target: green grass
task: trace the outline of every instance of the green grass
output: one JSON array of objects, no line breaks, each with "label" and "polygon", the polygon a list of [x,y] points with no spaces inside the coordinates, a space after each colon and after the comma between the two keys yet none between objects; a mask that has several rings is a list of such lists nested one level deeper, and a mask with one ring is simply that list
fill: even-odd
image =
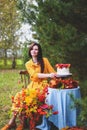
[{"label": "green grass", "polygon": [[11,104],[12,106],[11,100],[11,96],[17,94],[15,93],[21,90],[21,86],[19,86],[18,82],[20,79],[19,70],[0,70],[0,128],[6,124],[9,120],[10,116]]}]

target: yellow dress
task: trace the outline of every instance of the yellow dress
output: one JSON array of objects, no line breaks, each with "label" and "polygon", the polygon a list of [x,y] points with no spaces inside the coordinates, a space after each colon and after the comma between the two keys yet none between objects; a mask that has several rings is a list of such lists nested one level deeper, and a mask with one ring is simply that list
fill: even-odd
[{"label": "yellow dress", "polygon": [[[27,88],[28,89],[33,89],[31,88],[35,89],[40,88],[40,89],[47,85],[48,85],[48,81],[47,78],[38,78],[38,73],[42,73],[40,72],[41,67],[40,69],[40,64],[35,64],[32,60],[32,59],[28,61],[25,65],[30,77],[30,82]],[[23,95],[22,97],[23,91],[21,91],[17,93],[16,94],[14,98],[14,102],[12,104],[12,111],[19,112],[20,111],[20,107],[19,107],[16,105],[20,103],[21,105],[21,101],[23,97]],[[43,73],[57,73],[55,71],[49,62],[47,58],[43,58],[44,62],[44,72]]]}]

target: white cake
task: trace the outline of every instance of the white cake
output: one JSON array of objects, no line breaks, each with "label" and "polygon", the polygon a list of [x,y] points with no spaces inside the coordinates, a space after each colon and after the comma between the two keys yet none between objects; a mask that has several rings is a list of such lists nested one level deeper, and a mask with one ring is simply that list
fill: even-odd
[{"label": "white cake", "polygon": [[70,64],[56,64],[57,70],[57,74],[60,75],[71,75],[70,70]]}]

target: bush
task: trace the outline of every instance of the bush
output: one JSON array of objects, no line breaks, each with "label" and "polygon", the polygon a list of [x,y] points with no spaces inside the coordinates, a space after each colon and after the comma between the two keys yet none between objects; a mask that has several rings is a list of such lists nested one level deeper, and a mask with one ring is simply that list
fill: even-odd
[{"label": "bush", "polygon": [[81,108],[81,111],[77,121],[78,121],[78,125],[81,126],[86,126],[87,128],[87,97],[85,97],[85,98],[81,100],[80,104]]},{"label": "bush", "polygon": [[29,59],[28,52],[28,48],[26,44],[25,47],[23,49],[23,63],[25,64]]}]

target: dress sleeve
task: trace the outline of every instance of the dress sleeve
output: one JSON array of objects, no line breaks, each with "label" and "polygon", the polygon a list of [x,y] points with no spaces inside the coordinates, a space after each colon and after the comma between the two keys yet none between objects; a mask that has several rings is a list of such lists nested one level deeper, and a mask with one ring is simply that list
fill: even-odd
[{"label": "dress sleeve", "polygon": [[48,73],[56,73],[56,72],[50,63],[47,58],[44,58],[45,67],[45,71]]},{"label": "dress sleeve", "polygon": [[38,79],[39,68],[35,66],[31,65],[31,63],[27,62],[25,65],[28,72],[30,76],[30,79],[33,81],[37,81]]}]

